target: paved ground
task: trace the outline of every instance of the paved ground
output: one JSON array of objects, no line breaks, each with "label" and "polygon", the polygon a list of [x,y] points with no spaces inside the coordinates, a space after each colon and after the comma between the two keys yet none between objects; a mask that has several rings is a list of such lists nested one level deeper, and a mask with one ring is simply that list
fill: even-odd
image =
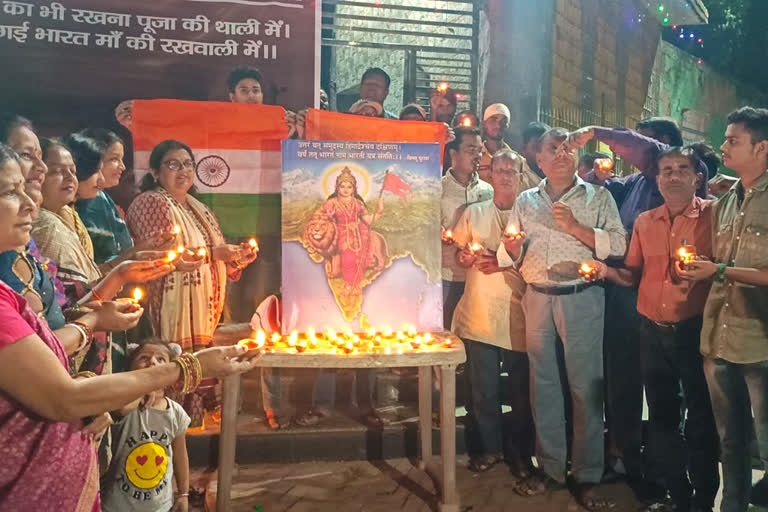
[{"label": "paved ground", "polygon": [[[437,510],[433,484],[430,478],[406,458],[380,462],[323,462],[288,465],[280,464],[244,466],[239,468],[232,494],[233,512],[432,512]],[[483,512],[579,512],[584,510],[577,505],[567,490],[561,490],[533,498],[522,498],[513,492],[514,481],[504,466],[500,465],[480,476],[466,470],[467,457],[460,457],[457,477],[462,501],[462,511]],[[616,500],[618,512],[636,512],[642,508],[625,484],[612,484],[604,486],[605,493]],[[215,472],[192,471],[192,487],[207,488],[212,496],[215,491]],[[766,509],[752,507],[749,512],[766,512]],[[759,472],[754,472],[755,480],[759,479]]]},{"label": "paved ground", "polygon": [[[232,494],[233,512],[429,512],[437,510],[433,484],[430,478],[407,459],[396,459],[382,462],[314,462],[289,465],[281,464],[243,466],[238,469]],[[576,504],[566,489],[533,498],[522,498],[513,492],[514,481],[504,466],[499,465],[483,475],[477,475],[466,470],[467,457],[460,457],[457,477],[462,501],[462,511],[481,512],[575,512],[584,510]],[[617,500],[616,512],[633,512],[642,509],[629,488],[623,484],[604,485],[605,493]],[[192,471],[192,487],[209,487],[211,495],[215,490],[215,472]],[[766,509],[752,507],[749,512],[766,512]],[[761,475],[754,472],[755,481]]]}]

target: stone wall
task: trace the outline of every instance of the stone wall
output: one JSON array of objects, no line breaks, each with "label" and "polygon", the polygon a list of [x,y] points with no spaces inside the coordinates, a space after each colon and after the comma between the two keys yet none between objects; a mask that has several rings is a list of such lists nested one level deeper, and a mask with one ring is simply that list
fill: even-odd
[{"label": "stone wall", "polygon": [[653,71],[654,85],[651,89],[647,105],[652,115],[667,116],[675,119],[682,125],[686,142],[705,140],[716,148],[722,144],[728,113],[744,105],[768,106],[768,94],[762,93],[754,88],[739,83],[730,77],[717,72],[704,62],[700,64],[697,58],[669,43],[663,42],[659,46]]},{"label": "stone wall", "polygon": [[625,118],[640,119],[642,113],[660,34],[660,27],[654,17],[648,15],[645,6],[632,0],[557,0],[552,36],[551,108],[575,107],[600,114],[621,124]]}]

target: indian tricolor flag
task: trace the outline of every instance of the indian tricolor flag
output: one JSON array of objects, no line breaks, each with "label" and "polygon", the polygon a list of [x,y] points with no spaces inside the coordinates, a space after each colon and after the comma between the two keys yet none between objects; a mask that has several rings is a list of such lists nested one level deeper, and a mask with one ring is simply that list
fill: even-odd
[{"label": "indian tricolor flag", "polygon": [[149,170],[149,157],[154,147],[166,139],[176,139],[192,147],[196,162],[195,179],[199,199],[211,207],[216,215],[225,237],[231,240],[254,236],[280,235],[281,223],[280,201],[281,197],[281,140],[286,134],[283,107],[230,103],[169,100],[135,100],[133,108],[134,163],[136,178],[139,182]]}]

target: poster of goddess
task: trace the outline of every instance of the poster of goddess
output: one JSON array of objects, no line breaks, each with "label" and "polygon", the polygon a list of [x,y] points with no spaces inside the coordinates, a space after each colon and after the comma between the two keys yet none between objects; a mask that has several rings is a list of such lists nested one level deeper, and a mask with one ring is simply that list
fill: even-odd
[{"label": "poster of goddess", "polygon": [[442,315],[440,280],[440,230],[439,215],[441,167],[439,145],[371,142],[307,141],[292,140],[283,142],[282,226],[282,263],[283,331],[336,328],[364,331],[371,327],[399,329],[411,325],[420,330],[440,330]]}]

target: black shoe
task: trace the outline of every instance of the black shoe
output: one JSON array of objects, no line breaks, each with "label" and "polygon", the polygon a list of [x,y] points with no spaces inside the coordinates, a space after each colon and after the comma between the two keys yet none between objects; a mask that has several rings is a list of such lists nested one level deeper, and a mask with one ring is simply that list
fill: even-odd
[{"label": "black shoe", "polygon": [[757,506],[764,507],[768,507],[768,475],[763,474],[765,475],[757,482],[753,485],[751,492],[750,500],[750,504]]},{"label": "black shoe", "polygon": [[660,485],[645,479],[635,477],[627,479],[627,484],[633,491],[639,501],[647,505],[652,505],[666,502],[667,498],[667,491]]}]

